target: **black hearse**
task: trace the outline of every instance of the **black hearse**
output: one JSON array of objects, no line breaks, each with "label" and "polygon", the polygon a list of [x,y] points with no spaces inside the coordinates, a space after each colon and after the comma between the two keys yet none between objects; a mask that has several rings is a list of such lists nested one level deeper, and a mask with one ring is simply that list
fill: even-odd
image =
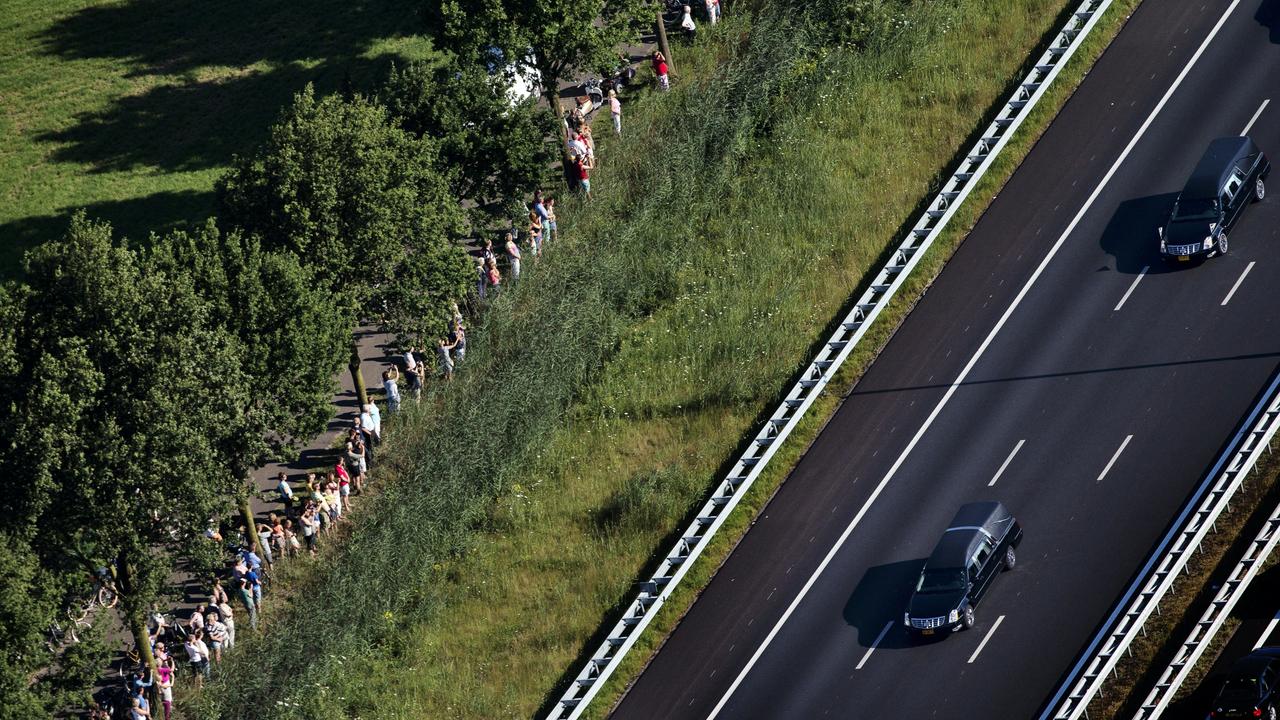
[{"label": "black hearse", "polygon": [[1265,192],[1264,182],[1271,169],[1269,161],[1249,137],[1235,136],[1213,140],[1193,171],[1176,201],[1170,217],[1157,231],[1161,255],[1167,260],[1187,262],[1224,254],[1228,251],[1228,234],[1239,218],[1246,203],[1263,199]]},{"label": "black hearse", "polygon": [[926,562],[910,600],[904,618],[904,624],[914,634],[926,636],[973,627],[974,609],[991,584],[995,576],[1003,569],[1012,569],[1016,562],[1015,548],[1023,538],[1021,526],[1001,503],[992,501],[966,504],[960,508]]}]

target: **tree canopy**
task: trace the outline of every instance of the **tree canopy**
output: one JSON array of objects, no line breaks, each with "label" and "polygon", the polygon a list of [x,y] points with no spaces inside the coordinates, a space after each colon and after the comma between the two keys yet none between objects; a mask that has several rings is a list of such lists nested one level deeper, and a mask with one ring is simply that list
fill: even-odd
[{"label": "tree canopy", "polygon": [[619,47],[635,40],[643,29],[652,23],[656,7],[654,0],[440,0],[437,9],[445,27],[444,40],[461,54],[482,58],[489,48],[496,48],[514,64],[528,66],[539,73],[544,93],[554,108],[559,81],[577,70],[597,72],[617,64]]},{"label": "tree canopy", "polygon": [[395,124],[384,107],[358,95],[349,100],[333,95],[317,99],[308,85],[272,128],[268,142],[252,157],[240,159],[218,185],[223,224],[260,236],[266,248],[291,250],[315,271],[317,279],[339,295],[346,307],[366,309],[370,300],[379,301],[378,292],[399,281],[405,263],[422,253],[433,258],[465,252],[452,242],[464,233],[464,216],[459,201],[451,195],[447,179],[437,168],[437,145],[429,138],[416,138]]},{"label": "tree canopy", "polygon": [[0,462],[23,471],[3,474],[0,484],[10,508],[0,519],[0,529],[30,547],[44,572],[67,578],[71,596],[88,596],[91,574],[97,566],[114,569],[126,616],[136,628],[180,555],[189,555],[205,540],[199,531],[225,509],[239,482],[226,467],[227,452],[262,430],[244,410],[249,393],[236,338],[210,322],[211,305],[199,296],[189,276],[164,270],[114,239],[108,224],[88,221],[80,213],[63,240],[46,244],[27,254],[25,289],[4,294],[4,316],[17,321],[0,340],[0,404],[11,419],[0,452]]},{"label": "tree canopy", "polygon": [[419,62],[393,69],[377,96],[400,126],[418,138],[435,138],[438,143],[438,165],[456,197],[472,203],[484,214],[497,215],[540,185],[556,155],[547,138],[556,136],[555,119],[544,109],[538,109],[532,101],[512,104],[507,96],[505,80],[500,76],[492,76],[475,64],[458,63],[456,58],[442,66]]}]

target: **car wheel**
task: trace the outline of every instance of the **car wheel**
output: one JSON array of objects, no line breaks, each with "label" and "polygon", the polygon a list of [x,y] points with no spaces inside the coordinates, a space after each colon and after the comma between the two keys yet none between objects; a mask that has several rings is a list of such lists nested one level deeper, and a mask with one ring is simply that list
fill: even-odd
[{"label": "car wheel", "polygon": [[1228,251],[1228,237],[1225,232],[1220,235],[1218,242],[1218,251],[1220,255],[1225,255]]},{"label": "car wheel", "polygon": [[1004,561],[1004,570],[1011,570],[1015,568],[1017,560],[1014,548],[1010,546],[1006,550]]},{"label": "car wheel", "polygon": [[965,630],[972,629],[975,624],[976,620],[974,612],[971,606],[966,605],[962,618],[963,626]]},{"label": "car wheel", "polygon": [[1266,192],[1265,185],[1263,179],[1260,177],[1256,179],[1255,186],[1254,201],[1256,202],[1264,199]]}]

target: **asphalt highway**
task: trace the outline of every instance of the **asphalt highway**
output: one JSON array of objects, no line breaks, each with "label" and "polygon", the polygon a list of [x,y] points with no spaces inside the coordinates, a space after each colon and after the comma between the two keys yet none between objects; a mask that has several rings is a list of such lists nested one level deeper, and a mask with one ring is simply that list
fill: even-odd
[{"label": "asphalt highway", "polygon": [[[1035,718],[1280,365],[1280,320],[1274,290],[1280,280],[1280,193],[1249,208],[1231,235],[1231,253],[1196,267],[1165,267],[1157,254],[1155,229],[1210,139],[1244,130],[1280,163],[1280,9],[1274,1],[1146,0],[1109,48],[617,708],[614,718]],[[1003,500],[1026,528],[1017,568],[998,579],[977,610],[977,627],[937,642],[911,643],[901,623],[906,600],[924,559],[960,504],[985,499]],[[1234,8],[1189,72],[1182,73],[1228,9]]]}]

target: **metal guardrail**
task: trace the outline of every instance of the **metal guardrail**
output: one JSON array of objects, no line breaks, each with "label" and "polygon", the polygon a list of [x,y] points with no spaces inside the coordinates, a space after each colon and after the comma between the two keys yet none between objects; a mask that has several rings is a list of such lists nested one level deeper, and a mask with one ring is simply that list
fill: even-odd
[{"label": "metal guardrail", "polygon": [[[1173,659],[1166,665],[1156,684],[1147,696],[1139,710],[1134,716],[1135,720],[1153,720],[1163,713],[1186,678],[1280,540],[1280,505],[1279,503],[1232,569],[1228,578],[1181,644]],[[1254,466],[1265,448],[1270,453],[1272,440],[1280,425],[1280,396],[1272,401],[1251,436],[1254,441],[1247,457],[1239,467],[1237,486]]]},{"label": "metal guardrail", "polygon": [[648,579],[638,584],[637,594],[547,715],[546,720],[576,720],[592,700],[697,558],[820,393],[906,279],[1054,79],[1110,5],[1112,0],[1085,0],[1081,2],[981,136],[879,272],[734,465]]},{"label": "metal guardrail", "polygon": [[[1203,539],[1214,527],[1218,519],[1280,427],[1280,375],[1276,375],[1238,431],[1149,559],[1093,642],[1094,647],[1082,658],[1061,688],[1069,688],[1065,695],[1061,689],[1041,718],[1069,720],[1088,716],[1087,706],[1113,672],[1117,663],[1166,595]],[[1183,676],[1194,662],[1192,658],[1180,671]]]}]

